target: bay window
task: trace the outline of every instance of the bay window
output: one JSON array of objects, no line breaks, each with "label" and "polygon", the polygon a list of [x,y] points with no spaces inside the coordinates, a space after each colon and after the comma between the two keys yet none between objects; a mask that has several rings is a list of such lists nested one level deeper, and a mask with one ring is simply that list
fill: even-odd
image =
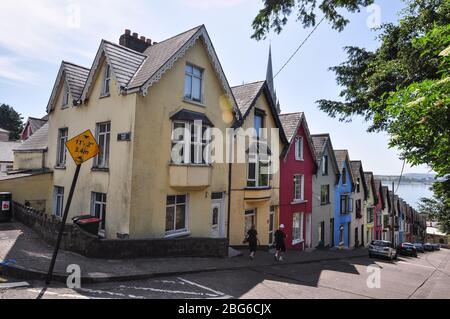
[{"label": "bay window", "polygon": [[248,154],[247,181],[247,186],[251,188],[258,188],[269,187],[270,177],[270,156],[265,154]]},{"label": "bay window", "polygon": [[178,121],[173,122],[172,131],[172,163],[177,164],[210,164],[211,162],[210,146],[211,136],[211,131],[209,126],[200,124],[202,122],[185,122]]}]

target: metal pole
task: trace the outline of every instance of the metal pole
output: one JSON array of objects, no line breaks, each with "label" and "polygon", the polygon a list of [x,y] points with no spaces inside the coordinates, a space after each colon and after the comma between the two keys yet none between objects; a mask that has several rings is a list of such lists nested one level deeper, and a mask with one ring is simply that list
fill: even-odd
[{"label": "metal pole", "polygon": [[395,206],[395,202],[394,198],[395,194],[395,185],[393,181],[392,183],[392,189],[391,208],[391,239],[393,247],[395,247]]},{"label": "metal pole", "polygon": [[53,272],[58,252],[59,248],[62,238],[69,210],[74,192],[81,166],[82,165],[77,165],[76,168],[73,180],[67,201],[64,212],[61,224],[59,233],[58,234],[57,240],[52,258],[47,276],[46,283],[48,285],[49,285],[52,279]]}]

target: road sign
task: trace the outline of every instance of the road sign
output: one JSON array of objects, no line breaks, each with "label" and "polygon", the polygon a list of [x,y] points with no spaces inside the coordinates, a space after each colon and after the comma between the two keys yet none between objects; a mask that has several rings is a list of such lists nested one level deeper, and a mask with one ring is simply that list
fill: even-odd
[{"label": "road sign", "polygon": [[77,136],[66,142],[66,146],[70,154],[77,165],[81,165],[84,162],[96,156],[99,151],[99,147],[97,143],[90,130],[88,130],[83,133]]}]

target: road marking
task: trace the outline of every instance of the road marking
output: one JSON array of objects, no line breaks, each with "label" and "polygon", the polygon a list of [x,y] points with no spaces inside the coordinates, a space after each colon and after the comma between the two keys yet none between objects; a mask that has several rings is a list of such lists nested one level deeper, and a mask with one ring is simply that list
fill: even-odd
[{"label": "road marking", "polygon": [[13,282],[11,283],[1,283],[0,285],[0,289],[9,289],[23,287],[27,287],[31,285],[27,282]]},{"label": "road marking", "polygon": [[126,297],[133,299],[144,299],[146,298],[142,296],[128,295],[122,293],[114,292],[103,290],[98,290],[83,288],[81,288],[77,289],[77,290],[89,293],[100,294],[106,294],[112,296],[123,297],[121,298]]},{"label": "road marking", "polygon": [[196,283],[182,278],[180,277],[178,277],[178,279],[184,282],[189,284],[203,289],[214,293],[215,294],[220,296],[224,296],[225,294],[221,292],[214,290],[210,288]]},{"label": "road marking", "polygon": [[417,264],[407,262],[403,261],[399,261],[396,263],[410,265],[419,267],[431,269],[435,270],[437,268],[429,266],[428,266]]},{"label": "road marking", "polygon": [[154,288],[144,287],[134,287],[121,285],[119,288],[126,289],[133,289],[146,291],[159,292],[171,294],[178,294],[197,295],[213,297],[217,297],[219,295],[215,294],[212,294],[196,292],[185,291],[167,290]]}]

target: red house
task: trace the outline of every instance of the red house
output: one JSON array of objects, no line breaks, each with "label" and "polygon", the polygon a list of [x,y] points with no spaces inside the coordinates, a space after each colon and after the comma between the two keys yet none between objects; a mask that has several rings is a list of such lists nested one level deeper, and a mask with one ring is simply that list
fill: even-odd
[{"label": "red house", "polygon": [[374,222],[374,231],[375,239],[380,240],[384,239],[383,238],[383,211],[385,208],[385,202],[383,197],[384,197],[382,189],[382,184],[380,180],[375,179],[375,185],[377,198],[378,200],[376,205],[375,206],[375,214],[376,214]]},{"label": "red house", "polygon": [[281,114],[279,117],[289,143],[283,153],[280,163],[280,224],[285,224],[285,231],[287,235],[286,244],[288,249],[302,250],[311,247],[312,237],[312,184],[313,176],[318,168],[313,145],[305,116],[302,112],[297,113]]}]

